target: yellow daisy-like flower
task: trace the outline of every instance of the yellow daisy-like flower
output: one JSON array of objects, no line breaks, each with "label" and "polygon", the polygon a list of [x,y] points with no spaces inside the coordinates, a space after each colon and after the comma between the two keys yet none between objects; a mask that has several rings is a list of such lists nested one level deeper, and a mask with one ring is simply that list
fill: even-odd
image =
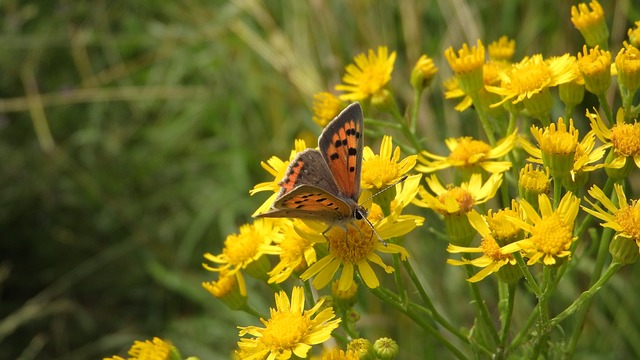
[{"label": "yellow daisy-like flower", "polygon": [[510,39],[506,36],[501,36],[498,40],[493,42],[488,45],[489,58],[494,61],[505,62],[511,62],[514,56],[515,52],[515,40]]},{"label": "yellow daisy-like flower", "polygon": [[257,219],[251,224],[241,225],[239,234],[232,234],[227,237],[224,242],[224,247],[220,255],[214,255],[210,253],[205,253],[204,258],[218,265],[214,266],[203,263],[204,268],[210,271],[219,272],[223,272],[229,276],[236,275],[242,296],[246,296],[246,287],[244,279],[240,270],[245,269],[257,260],[261,258],[267,252],[272,241],[282,241],[283,236],[280,223],[285,220],[277,219]]},{"label": "yellow daisy-like flower", "polygon": [[591,205],[592,209],[582,206],[584,210],[595,217],[604,221],[601,225],[604,227],[610,228],[616,231],[615,237],[622,237],[634,241],[640,249],[640,202],[637,200],[633,200],[629,203],[623,189],[620,185],[616,184],[614,186],[618,201],[617,207],[602,190],[595,185],[590,188],[588,192],[594,199],[604,206],[604,209],[596,203],[591,201],[587,197],[586,201]]},{"label": "yellow daisy-like flower", "polygon": [[550,174],[548,168],[541,169],[539,166],[535,167],[531,164],[527,164],[519,171],[518,186],[518,191],[521,198],[527,200],[532,206],[537,207],[538,194],[548,193],[550,188]]},{"label": "yellow daisy-like flower", "polygon": [[486,143],[480,140],[476,140],[470,137],[452,138],[445,139],[445,144],[449,148],[450,152],[449,156],[445,157],[432,154],[426,151],[420,153],[419,161],[425,165],[417,165],[415,170],[426,173],[430,173],[450,167],[455,167],[468,172],[475,172],[480,168],[491,173],[501,173],[511,168],[512,164],[508,161],[495,161],[504,156],[513,149],[517,141],[517,130],[513,133],[500,141],[493,147]]},{"label": "yellow daisy-like flower", "polygon": [[[135,341],[128,353],[130,356],[127,360],[177,360],[181,359],[180,353],[178,351],[172,344],[154,336],[153,340],[139,341]],[[108,358],[104,358],[104,360],[125,360],[124,358],[117,356]]]},{"label": "yellow daisy-like flower", "polygon": [[516,262],[512,255],[501,253],[500,248],[484,218],[474,210],[467,214],[470,223],[478,232],[482,237],[481,243],[480,247],[465,247],[448,244],[447,251],[451,253],[483,253],[480,257],[470,260],[463,258],[461,260],[447,259],[448,264],[457,266],[469,264],[483,269],[467,280],[470,282],[477,282],[482,280],[489,275],[498,271],[506,264],[515,265]]},{"label": "yellow daisy-like flower", "polygon": [[[558,169],[557,161],[554,166],[554,160],[562,159],[566,156],[573,159],[569,171],[572,182],[580,179],[580,175],[604,167],[604,164],[595,164],[599,161],[602,160],[610,144],[602,145],[598,147],[595,146],[596,133],[590,130],[580,142],[575,144],[575,148],[571,149],[573,146],[573,138],[557,139],[558,143],[545,144],[549,146],[543,148],[543,144],[538,148],[523,140],[521,141],[522,147],[532,156],[526,160],[539,164],[543,164],[553,170],[552,166]],[[555,133],[542,141],[552,140],[553,137],[559,134]],[[564,145],[571,145],[565,149],[561,146]],[[564,144],[559,143],[565,140]]]},{"label": "yellow daisy-like flower", "polygon": [[500,246],[508,244],[520,239],[522,236],[522,231],[518,227],[506,220],[507,217],[515,217],[524,218],[524,214],[518,202],[514,199],[512,199],[511,207],[507,208],[501,209],[494,213],[493,210],[489,210],[487,214],[484,218],[489,228],[491,234]]},{"label": "yellow daisy-like flower", "polygon": [[334,119],[344,107],[344,105],[338,97],[329,92],[321,92],[314,95],[313,108],[314,113],[312,118],[315,123],[323,127],[327,125],[330,121]]},{"label": "yellow daisy-like flower", "polygon": [[375,288],[379,286],[379,281],[370,263],[380,266],[388,273],[395,271],[392,266],[386,265],[378,253],[399,254],[402,260],[406,260],[408,253],[403,247],[392,243],[384,243],[380,241],[402,236],[413,230],[417,225],[413,217],[401,217],[398,211],[394,211],[388,216],[377,221],[375,220],[382,217],[380,208],[376,205],[370,209],[368,218],[372,225],[366,221],[353,221],[342,224],[336,224],[327,229],[321,224],[309,223],[312,228],[316,225],[315,231],[302,235],[310,238],[319,243],[328,242],[329,254],[310,266],[300,277],[304,282],[315,275],[312,285],[318,290],[324,287],[332,280],[338,269],[342,267],[338,288],[342,291],[349,289],[354,283],[354,274],[357,269],[365,284],[370,288]]},{"label": "yellow daisy-like flower", "polygon": [[609,87],[611,83],[611,52],[604,50],[600,50],[598,46],[588,50],[587,46],[585,45],[582,53],[578,53],[578,58],[577,63],[579,70],[582,75],[586,89],[590,92],[598,95],[604,93]]},{"label": "yellow daisy-like flower", "polygon": [[357,55],[354,59],[355,64],[349,64],[346,68],[346,74],[343,78],[344,84],[336,85],[335,90],[347,92],[339,96],[339,99],[343,101],[356,101],[365,99],[379,92],[390,81],[396,57],[396,51],[389,54],[387,46],[379,46],[377,54],[370,48],[368,55],[364,53]]},{"label": "yellow daisy-like flower", "polygon": [[640,21],[636,21],[635,24],[635,28],[629,29],[627,33],[628,35],[630,44],[636,47],[640,47]]},{"label": "yellow daisy-like flower", "polygon": [[557,260],[571,255],[570,246],[578,238],[573,236],[573,229],[581,200],[569,192],[561,200],[557,209],[553,209],[551,202],[547,195],[541,194],[538,198],[540,214],[525,200],[521,201],[520,205],[528,219],[524,222],[521,218],[509,217],[507,219],[528,233],[529,237],[505,246],[501,249],[502,253],[507,254],[522,250],[528,259],[527,265],[533,265],[541,260],[546,265],[556,265]]},{"label": "yellow daisy-like flower", "polygon": [[335,349],[328,350],[323,353],[321,357],[312,357],[312,359],[321,360],[359,360],[360,358],[354,351],[350,350],[345,351],[337,348],[333,348]]},{"label": "yellow daisy-like flower", "polygon": [[410,82],[414,89],[421,91],[429,86],[431,82],[438,70],[431,58],[424,54],[418,59],[411,73]]},{"label": "yellow daisy-like flower", "polygon": [[503,97],[501,101],[492,106],[497,106],[507,101],[516,104],[522,101],[527,109],[532,113],[537,114],[543,112],[546,107],[546,100],[544,104],[538,104],[539,100],[532,102],[536,95],[546,96],[549,88],[572,81],[576,76],[572,67],[575,60],[569,54],[544,60],[541,54],[536,54],[531,57],[527,57],[518,63],[513,64],[512,68],[507,71],[500,74],[501,78],[501,82],[500,86],[486,86],[487,90]]},{"label": "yellow daisy-like flower", "polygon": [[289,160],[284,161],[275,156],[271,157],[267,162],[261,162],[261,166],[275,178],[272,181],[260,183],[254,186],[254,188],[250,191],[250,195],[253,195],[259,192],[266,191],[271,191],[274,193],[251,215],[254,216],[268,210],[275,200],[280,189],[280,183],[285,176],[287,168],[291,160],[300,152],[307,148],[305,141],[297,139],[299,140],[295,140],[294,150],[292,150],[290,155]]},{"label": "yellow daisy-like flower", "polygon": [[479,90],[483,88],[483,77],[482,72],[485,61],[485,48],[481,41],[477,39],[477,46],[469,47],[465,42],[457,54],[452,47],[445,50],[445,56],[457,79],[460,88],[467,95],[476,94]]},{"label": "yellow daisy-like flower", "polygon": [[599,45],[602,47],[606,46],[609,35],[608,29],[604,17],[604,12],[602,7],[597,1],[593,0],[588,7],[585,3],[581,3],[577,6],[571,6],[571,20],[575,27],[580,31],[588,45],[592,47]]},{"label": "yellow daisy-like flower", "polygon": [[[462,101],[453,108],[457,111],[461,112],[472,106],[470,105],[480,106],[485,110],[495,114],[496,108],[491,108],[491,105],[501,100],[500,96],[489,92],[484,87],[480,88],[477,94],[477,104],[474,104],[471,96],[464,91],[458,86],[458,78],[454,77],[447,80],[443,84],[446,90],[445,95],[445,99],[451,99],[463,97]],[[484,85],[499,85],[500,81],[499,73],[504,70],[510,65],[507,63],[491,60],[483,65],[482,70],[482,79]]]},{"label": "yellow daisy-like flower", "polygon": [[365,146],[363,150],[363,159],[361,179],[361,185],[363,189],[381,189],[394,183],[401,179],[404,175],[414,167],[416,163],[417,155],[410,155],[401,160],[400,159],[401,152],[399,147],[393,148],[392,137],[385,135],[382,140],[380,148],[380,154],[376,156],[370,147]]},{"label": "yellow daisy-like flower", "polygon": [[429,178],[426,179],[427,184],[435,194],[435,196],[423,188],[418,191],[422,199],[415,199],[414,204],[421,207],[430,208],[442,215],[448,237],[449,242],[455,245],[462,246],[468,246],[475,236],[475,232],[469,223],[466,214],[472,209],[474,205],[483,203],[494,197],[502,181],[502,173],[495,173],[491,175],[487,181],[483,184],[481,174],[476,173],[471,176],[469,182],[464,182],[459,186],[450,185],[445,188],[434,174]]},{"label": "yellow daisy-like flower", "polygon": [[237,310],[242,308],[246,304],[247,296],[241,294],[236,275],[231,275],[221,270],[218,281],[205,282],[201,283],[204,288],[215,297],[219,299],[233,310]]},{"label": "yellow daisy-like flower", "polygon": [[430,208],[443,215],[454,214],[467,214],[475,205],[484,203],[494,197],[502,182],[502,173],[493,173],[483,185],[481,174],[476,173],[471,176],[469,182],[463,182],[459,187],[451,185],[444,187],[435,174],[426,179],[427,184],[436,197],[423,188],[419,189],[418,193],[422,199],[415,199],[413,203],[420,207]]},{"label": "yellow daisy-like flower", "polygon": [[623,109],[619,109],[616,116],[616,122],[610,130],[595,109],[593,113],[587,111],[586,115],[590,119],[591,127],[599,139],[606,144],[610,144],[613,149],[613,159],[605,165],[606,168],[619,169],[623,168],[628,161],[634,161],[636,167],[640,168],[640,124],[635,120],[633,124],[625,123],[625,114]]},{"label": "yellow daisy-like flower", "polygon": [[[330,339],[332,331],[338,327],[342,319],[335,317],[334,310],[330,307],[320,310],[323,304],[323,300],[318,301],[310,310],[304,310],[305,298],[302,287],[294,287],[290,299],[283,290],[275,295],[276,308],[270,308],[270,320],[260,319],[264,327],[251,326],[239,327],[241,339],[238,343],[240,350],[236,355],[243,355],[240,359],[253,359],[284,360],[289,359],[294,355],[299,358],[306,358],[309,351],[313,345],[320,344]],[[246,335],[250,335],[254,338],[241,338]]]},{"label": "yellow daisy-like flower", "polygon": [[302,272],[309,265],[314,263],[317,259],[313,240],[307,237],[301,237],[295,227],[301,228],[305,226],[303,221],[297,219],[293,221],[286,221],[283,225],[283,238],[274,241],[274,245],[268,245],[266,249],[270,254],[274,254],[280,256],[280,262],[274,266],[269,273],[270,277],[267,283],[280,283],[289,278],[294,271],[298,273]]},{"label": "yellow daisy-like flower", "polygon": [[615,63],[619,83],[631,92],[636,91],[640,86],[640,50],[636,47],[625,42],[623,47],[616,56]]}]

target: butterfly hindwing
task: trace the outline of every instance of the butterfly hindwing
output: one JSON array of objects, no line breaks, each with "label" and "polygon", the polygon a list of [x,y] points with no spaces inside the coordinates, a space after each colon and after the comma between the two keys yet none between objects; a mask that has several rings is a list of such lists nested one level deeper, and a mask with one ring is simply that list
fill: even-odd
[{"label": "butterfly hindwing", "polygon": [[324,158],[332,174],[340,194],[357,202],[360,188],[360,182],[362,163],[362,153],[364,140],[363,133],[363,116],[361,106],[357,103],[353,103],[343,110],[324,130],[318,139],[320,152]]},{"label": "butterfly hindwing", "polygon": [[299,185],[296,188],[277,198],[270,210],[257,216],[262,217],[285,217],[330,221],[344,219],[352,216],[352,210],[351,205],[335,196],[320,188],[312,185]]}]

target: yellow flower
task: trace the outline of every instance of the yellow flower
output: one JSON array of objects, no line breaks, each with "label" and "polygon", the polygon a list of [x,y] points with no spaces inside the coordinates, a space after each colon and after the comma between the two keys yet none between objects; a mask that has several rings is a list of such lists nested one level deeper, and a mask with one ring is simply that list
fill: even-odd
[{"label": "yellow flower", "polygon": [[523,139],[519,139],[522,146],[531,156],[528,160],[535,163],[542,164],[550,170],[552,176],[564,179],[569,178],[575,182],[578,176],[602,167],[602,164],[593,164],[603,158],[608,144],[595,148],[595,132],[590,132],[578,143],[579,131],[573,127],[573,119],[570,119],[568,128],[563,118],[559,118],[557,125],[553,123],[549,126],[544,128],[539,128],[532,126],[531,131],[538,144],[537,148]]},{"label": "yellow flower", "polygon": [[549,168],[544,168],[544,171],[538,167],[534,168],[532,164],[527,164],[519,171],[518,188],[519,194],[521,198],[527,200],[532,206],[536,207],[538,206],[537,202],[539,194],[548,193],[550,186]]},{"label": "yellow flower", "polygon": [[219,299],[233,310],[241,309],[246,304],[247,296],[242,294],[241,294],[236,275],[229,275],[226,271],[221,271],[219,275],[218,281],[204,282],[201,284],[205,289],[215,297]]},{"label": "yellow flower", "polygon": [[494,61],[507,62],[511,62],[513,57],[515,53],[515,40],[511,39],[511,40],[506,36],[501,36],[498,40],[493,42],[488,45],[489,58]]},{"label": "yellow flower", "polygon": [[592,209],[582,206],[584,210],[595,217],[604,221],[601,226],[613,229],[616,233],[615,238],[621,237],[635,242],[640,249],[640,202],[637,200],[633,200],[629,204],[623,189],[619,184],[614,184],[615,190],[618,200],[618,206],[616,206],[602,190],[595,185],[590,188],[588,192],[594,199],[604,206],[604,209],[596,203],[591,201],[587,197],[586,201],[591,205]]},{"label": "yellow flower", "polygon": [[[135,341],[128,353],[130,356],[127,360],[179,360],[181,357],[177,349],[169,343],[155,336],[153,340],[139,341]],[[106,358],[103,360],[124,360],[124,358],[117,356],[110,358]]]},{"label": "yellow flower", "polygon": [[483,77],[482,72],[485,61],[485,48],[481,41],[477,39],[477,46],[470,47],[465,43],[456,55],[452,47],[445,50],[445,56],[451,68],[456,76],[459,86],[467,95],[474,96],[483,86]]},{"label": "yellow flower", "polygon": [[266,249],[270,254],[279,255],[280,261],[269,273],[270,277],[267,283],[281,283],[290,277],[293,272],[299,273],[306,269],[308,266],[316,261],[316,252],[313,246],[314,242],[309,237],[301,237],[295,227],[301,228],[305,226],[303,221],[297,219],[293,221],[286,221],[283,225],[283,238],[274,240],[274,245],[269,245]]},{"label": "yellow flower", "polygon": [[619,83],[632,93],[640,87],[640,50],[632,45],[625,42],[623,47],[616,56],[615,63]]},{"label": "yellow flower", "polygon": [[569,54],[544,60],[541,54],[537,54],[530,57],[526,57],[518,63],[515,63],[508,71],[501,73],[501,82],[500,86],[486,86],[486,89],[503,97],[501,101],[492,106],[497,106],[507,101],[511,101],[512,104],[516,104],[522,101],[527,109],[533,114],[545,113],[547,99],[539,99],[539,96],[548,96],[548,88],[572,81],[576,76],[572,67],[575,60]]},{"label": "yellow flower", "polygon": [[582,53],[578,53],[578,58],[577,63],[579,70],[582,75],[586,89],[590,92],[598,95],[604,93],[609,87],[611,83],[611,52],[604,50],[600,50],[598,46],[587,51],[587,46],[585,45]]},{"label": "yellow flower", "polygon": [[429,178],[426,179],[428,185],[436,196],[422,188],[418,191],[422,199],[415,199],[414,202],[417,206],[430,208],[444,216],[443,217],[449,242],[455,245],[462,246],[468,246],[475,236],[475,232],[469,223],[466,214],[471,211],[474,205],[483,203],[494,197],[502,182],[502,173],[495,173],[491,175],[487,181],[483,184],[481,174],[476,173],[471,175],[470,180],[462,183],[459,187],[450,185],[445,188],[434,174]]},{"label": "yellow flower", "polygon": [[434,63],[432,59],[427,56],[428,55],[423,54],[418,60],[415,65],[412,71],[410,79],[411,84],[415,90],[421,91],[430,85],[431,81],[434,77],[438,70]]},{"label": "yellow flower", "polygon": [[455,167],[468,172],[474,172],[481,168],[490,173],[501,173],[511,168],[511,162],[507,161],[497,161],[495,160],[502,157],[512,150],[516,143],[517,139],[517,131],[499,141],[495,147],[493,147],[480,140],[476,140],[470,137],[452,138],[445,139],[445,144],[449,148],[450,152],[449,156],[445,157],[432,154],[424,150],[420,154],[419,160],[423,165],[416,166],[416,170],[421,172],[428,173],[444,169],[450,167]]},{"label": "yellow flower", "polygon": [[591,47],[599,45],[605,49],[609,35],[607,25],[604,18],[604,12],[602,7],[597,1],[593,0],[589,5],[590,9],[583,3],[578,4],[578,7],[574,6],[571,7],[571,20],[575,27],[580,31],[584,38],[586,43]]},{"label": "yellow flower", "polygon": [[590,119],[591,127],[599,139],[606,144],[610,144],[613,149],[613,159],[605,165],[606,168],[619,169],[623,168],[627,162],[633,160],[635,163],[636,167],[640,168],[640,123],[636,121],[632,124],[624,122],[625,114],[623,109],[619,109],[616,116],[616,124],[610,129],[605,125],[602,119],[596,110],[592,113],[587,111],[586,115]]},{"label": "yellow flower", "polygon": [[636,47],[640,47],[640,21],[636,21],[635,24],[635,28],[631,29],[629,29],[627,33],[628,35],[630,44]]},{"label": "yellow flower", "polygon": [[338,115],[340,111],[344,108],[343,103],[336,96],[329,92],[321,92],[314,95],[313,108],[314,114],[312,118],[315,123],[323,127],[327,125],[334,117]]},{"label": "yellow flower", "polygon": [[[518,202],[513,198],[510,208],[501,209],[494,213],[491,209],[484,218],[488,226],[490,233],[500,246],[502,246],[513,242],[519,239],[522,235],[522,231],[510,222],[505,219],[508,217],[516,217],[525,218]],[[480,234],[484,236],[482,232]]]},{"label": "yellow flower", "polygon": [[354,351],[348,350],[346,351],[336,348],[329,350],[325,351],[322,355],[322,357],[316,358],[311,359],[328,360],[358,360],[360,359]]},{"label": "yellow flower", "polygon": [[[243,355],[242,359],[289,359],[294,355],[299,358],[306,358],[309,351],[313,345],[320,344],[330,339],[332,331],[338,327],[341,320],[340,318],[335,319],[335,314],[331,307],[320,310],[323,304],[322,300],[318,301],[312,309],[304,310],[305,298],[302,287],[294,287],[292,291],[291,302],[284,290],[275,295],[276,308],[270,308],[270,320],[261,319],[264,327],[251,326],[239,327],[241,340],[237,343],[240,349],[236,354]],[[254,338],[242,338],[246,335],[250,335]]]},{"label": "yellow flower", "polygon": [[379,46],[377,54],[370,48],[368,55],[363,53],[356,56],[354,59],[355,64],[349,64],[346,68],[346,75],[342,78],[345,84],[335,85],[335,90],[347,92],[341,96],[340,94],[339,99],[343,101],[355,101],[362,100],[378,93],[390,81],[396,56],[395,50],[389,55],[387,46]]},{"label": "yellow flower", "polygon": [[363,161],[361,179],[361,185],[363,189],[381,189],[398,181],[409,171],[415,166],[417,155],[410,155],[400,161],[400,147],[393,148],[392,137],[385,135],[381,143],[379,155],[375,155],[370,147],[365,146],[363,152]]},{"label": "yellow flower", "polygon": [[[445,98],[450,99],[463,97],[463,99],[459,104],[455,106],[455,110],[461,112],[474,105],[494,114],[502,109],[499,108],[491,108],[491,104],[500,101],[500,96],[487,91],[484,86],[479,89],[476,98],[476,103],[473,102],[471,95],[466,93],[458,86],[458,78],[454,77],[444,81],[445,93]],[[499,73],[504,70],[509,64],[491,60],[483,65],[482,70],[482,79],[484,85],[497,85],[500,81]]]},{"label": "yellow flower", "polygon": [[521,228],[530,235],[527,238],[504,246],[501,251],[506,254],[522,250],[529,259],[527,264],[532,265],[541,260],[546,265],[555,265],[558,259],[571,256],[570,246],[578,238],[573,236],[573,231],[575,220],[579,210],[580,200],[569,191],[560,201],[558,208],[554,210],[548,197],[543,194],[539,195],[539,204],[540,214],[525,200],[521,201],[520,205],[524,211],[527,220],[523,222],[522,218],[508,217],[507,219]]},{"label": "yellow flower", "polygon": [[250,192],[250,196],[259,192],[266,191],[272,191],[273,193],[254,213],[252,216],[265,212],[269,209],[275,200],[280,189],[280,182],[284,179],[289,162],[296,156],[296,154],[306,149],[306,143],[302,140],[296,140],[294,148],[291,152],[289,159],[290,160],[284,161],[275,156],[271,157],[267,162],[261,162],[261,166],[274,177],[274,180],[257,184]]},{"label": "yellow flower", "polygon": [[444,187],[435,175],[431,175],[426,181],[430,189],[435,193],[436,197],[423,188],[419,189],[419,194],[422,199],[415,199],[414,204],[426,208],[430,208],[443,215],[456,214],[465,214],[471,210],[475,205],[484,203],[494,197],[502,182],[502,173],[493,173],[488,180],[483,184],[481,174],[476,173],[471,176],[469,182],[463,182],[459,187],[451,185]]},{"label": "yellow flower", "polygon": [[224,247],[220,255],[214,255],[210,253],[205,253],[204,258],[218,265],[212,266],[205,263],[203,265],[207,270],[217,272],[223,272],[230,276],[235,275],[239,284],[242,296],[246,296],[246,287],[244,279],[240,270],[245,269],[262,257],[268,247],[272,241],[282,241],[283,236],[280,225],[283,220],[279,219],[256,219],[253,224],[247,224],[240,226],[240,234],[232,234],[227,237],[224,242]]},{"label": "yellow flower", "polygon": [[[413,217],[402,217],[398,211],[393,211],[389,216],[382,218],[381,210],[377,205],[370,209],[368,219],[372,224],[366,221],[353,221],[341,224],[336,224],[327,229],[321,224],[309,223],[312,228],[316,225],[313,231],[301,235],[311,238],[318,243],[328,242],[329,254],[310,266],[300,277],[304,282],[315,275],[312,285],[318,290],[324,287],[332,280],[338,269],[342,267],[338,288],[342,291],[349,289],[354,282],[354,273],[357,269],[365,284],[370,288],[375,288],[379,286],[379,281],[369,262],[379,265],[388,273],[392,273],[394,268],[385,264],[378,253],[399,254],[402,260],[406,260],[408,253],[403,247],[392,243],[384,243],[380,241],[404,235],[413,230],[418,225]],[[361,199],[367,195],[364,191]]]},{"label": "yellow flower", "polygon": [[465,247],[448,244],[447,251],[451,253],[483,253],[480,257],[470,260],[463,258],[460,260],[448,259],[446,263],[457,266],[469,264],[483,269],[467,280],[471,282],[477,282],[482,280],[487,276],[500,270],[503,266],[509,264],[515,266],[516,262],[512,255],[501,253],[500,247],[493,236],[487,223],[483,217],[474,210],[467,214],[470,223],[478,232],[482,236],[481,247]]}]

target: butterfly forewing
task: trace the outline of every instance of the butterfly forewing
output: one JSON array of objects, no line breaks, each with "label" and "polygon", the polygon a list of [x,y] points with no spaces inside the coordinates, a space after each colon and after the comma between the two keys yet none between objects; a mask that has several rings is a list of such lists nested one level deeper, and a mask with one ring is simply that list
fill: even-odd
[{"label": "butterfly forewing", "polygon": [[277,197],[279,198],[301,185],[311,185],[321,189],[325,189],[327,192],[337,194],[338,189],[331,173],[323,157],[320,152],[314,149],[308,149],[298,153],[288,166],[284,179],[278,184],[282,187]]},{"label": "butterfly forewing", "polygon": [[345,109],[330,123],[327,126],[319,138],[319,149],[330,169],[340,194],[357,202],[360,188],[360,181],[362,162],[362,152],[364,140],[363,133],[363,116],[361,108],[358,103],[353,103]]}]

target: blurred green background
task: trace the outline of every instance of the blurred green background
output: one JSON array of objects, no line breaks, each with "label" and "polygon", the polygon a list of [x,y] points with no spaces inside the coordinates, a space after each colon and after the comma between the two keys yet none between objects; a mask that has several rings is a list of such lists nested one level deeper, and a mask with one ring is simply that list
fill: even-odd
[{"label": "blurred green background", "polygon": [[[250,316],[229,311],[199,285],[216,277],[202,268],[203,252],[218,253],[227,234],[236,232],[268,195],[247,195],[255,183],[272,179],[258,164],[272,155],[287,157],[296,136],[305,136],[312,147],[320,130],[311,120],[312,95],[338,84],[346,66],[357,54],[384,44],[399,54],[391,85],[402,108],[413,96],[407,80],[413,64],[423,52],[434,58],[440,70],[432,89],[423,99],[420,128],[435,152],[442,153],[444,136],[473,135],[477,128],[474,112],[455,113],[452,102],[443,100],[441,81],[451,76],[442,51],[481,39],[486,44],[504,35],[516,39],[516,59],[538,52],[548,56],[579,52],[584,41],[569,20],[572,1],[271,1],[54,1],[0,1],[0,359],[95,359],[116,354],[124,355],[133,341],[159,336],[172,341],[186,354],[206,359],[227,358],[236,345],[237,326],[256,323]],[[640,357],[638,282],[634,268],[624,269],[597,299],[577,353],[598,358]],[[469,327],[473,315],[460,270],[445,268],[445,245],[424,231],[415,233],[411,252],[436,302],[447,307],[456,324]],[[426,359],[450,354],[401,315],[384,316],[377,299],[371,299],[362,322],[363,334],[374,341],[376,336],[394,336],[405,354],[423,354]],[[629,26],[640,17],[638,5],[624,0],[603,3],[612,37],[612,51],[618,50]],[[273,302],[272,292],[263,285],[250,283],[250,303],[264,312]],[[590,264],[584,264],[584,277],[564,285],[563,307],[587,286]],[[366,143],[377,150],[373,128]],[[523,319],[531,304],[518,304]],[[427,223],[437,223],[436,217],[427,212]],[[494,296],[494,287],[486,284],[487,296]]]}]

